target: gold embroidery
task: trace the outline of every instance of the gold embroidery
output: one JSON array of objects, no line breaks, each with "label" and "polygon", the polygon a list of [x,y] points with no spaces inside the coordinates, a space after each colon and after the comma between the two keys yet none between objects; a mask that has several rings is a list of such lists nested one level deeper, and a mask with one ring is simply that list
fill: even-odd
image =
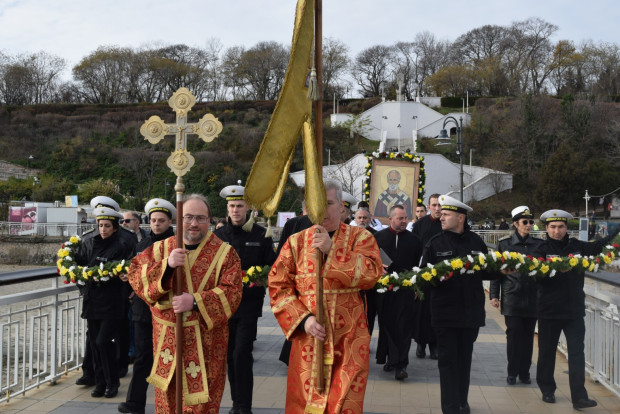
[{"label": "gold embroidery", "polygon": [[167,364],[171,362],[174,358],[169,349],[165,349],[160,355],[162,359],[164,364]]},{"label": "gold embroidery", "polygon": [[198,376],[198,374],[201,370],[200,366],[196,365],[194,361],[191,361],[188,367],[186,367],[185,372],[189,375],[194,379]]}]

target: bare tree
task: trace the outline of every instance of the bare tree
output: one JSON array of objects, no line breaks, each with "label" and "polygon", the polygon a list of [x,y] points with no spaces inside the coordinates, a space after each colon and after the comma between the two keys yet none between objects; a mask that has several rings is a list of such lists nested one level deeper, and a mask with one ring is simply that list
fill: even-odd
[{"label": "bare tree", "polygon": [[349,50],[348,46],[342,42],[333,38],[328,37],[323,40],[323,94],[325,98],[333,96],[342,97],[342,87],[345,75],[350,63]]},{"label": "bare tree", "polygon": [[284,46],[274,41],[269,42],[260,42],[256,45],[243,53],[240,57],[235,75],[241,79],[249,97],[256,100],[272,100],[276,99],[283,83],[289,55],[288,51]]},{"label": "bare tree", "polygon": [[365,174],[365,166],[355,163],[356,157],[354,157],[339,164],[332,164],[332,168],[327,173],[331,179],[335,180],[341,184],[342,190],[354,195],[357,191],[355,191],[355,181],[357,180]]},{"label": "bare tree", "polygon": [[387,83],[389,75],[391,74],[392,65],[394,58],[394,48],[382,45],[376,45],[362,51],[357,55],[352,70],[352,74],[355,80],[361,88],[362,95],[368,97],[375,97],[380,95],[382,84]]}]

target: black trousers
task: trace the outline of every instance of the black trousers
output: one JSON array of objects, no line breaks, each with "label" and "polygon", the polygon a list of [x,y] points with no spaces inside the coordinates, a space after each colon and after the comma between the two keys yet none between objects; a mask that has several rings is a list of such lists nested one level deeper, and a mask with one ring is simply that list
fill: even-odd
[{"label": "black trousers", "polygon": [[229,330],[228,353],[227,366],[228,364],[228,376],[233,407],[251,409],[252,403],[253,379],[253,359],[252,355],[253,343],[257,333],[257,323],[258,317],[242,317],[229,319]]},{"label": "black trousers", "polygon": [[387,353],[387,363],[398,369],[405,369],[408,365],[408,356],[412,341],[411,336],[413,325],[414,299],[414,291],[407,289],[401,289],[395,292],[389,292],[383,293],[384,297],[381,313],[379,317],[380,325],[380,330],[379,334],[381,346],[377,347],[377,361],[383,361]]},{"label": "black trousers", "polygon": [[508,376],[518,377],[522,380],[530,379],[530,368],[532,360],[534,333],[537,319],[533,318],[505,315],[507,342],[507,358],[508,362],[507,369]]},{"label": "black trousers", "polygon": [[83,376],[88,378],[92,378],[94,381],[95,375],[93,357],[91,349],[90,341],[89,336],[90,334],[87,328],[85,343],[85,353],[84,358],[82,362],[82,366]]},{"label": "black trousers", "polygon": [[438,360],[438,365],[440,377],[441,405],[443,414],[459,414],[459,405],[467,403],[470,380],[470,374],[472,358],[473,345],[478,336],[479,328],[467,328],[435,327],[434,329],[437,340]]},{"label": "black trousers", "polygon": [[585,388],[585,361],[584,348],[585,326],[583,317],[574,319],[538,319],[538,334],[539,352],[536,377],[539,388],[543,394],[553,393],[557,387],[554,378],[555,363],[558,341],[563,330],[566,338],[568,352],[569,382],[572,402],[589,397]]},{"label": "black trousers", "polygon": [[150,323],[134,321],[135,360],[133,366],[133,373],[131,381],[129,385],[126,402],[144,409],[147,398],[148,383],[146,379],[151,373],[153,362],[153,345],[152,334],[153,330],[151,321]]},{"label": "black trousers", "polygon": [[96,386],[100,388],[110,387],[119,384],[119,379],[117,355],[117,346],[119,339],[119,328],[122,324],[122,320],[99,320],[87,319],[88,332],[94,368]]},{"label": "black trousers", "polygon": [[378,295],[375,289],[366,290],[362,291],[364,297],[366,308],[366,312],[369,332],[371,337],[374,329],[375,319],[377,314],[376,295]]}]

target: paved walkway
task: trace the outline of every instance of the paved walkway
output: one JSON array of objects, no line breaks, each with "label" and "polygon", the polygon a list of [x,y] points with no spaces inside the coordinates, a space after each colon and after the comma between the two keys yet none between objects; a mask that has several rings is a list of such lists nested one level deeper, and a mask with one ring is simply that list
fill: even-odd
[{"label": "paved walkway", "polygon": [[[548,404],[541,402],[541,395],[535,384],[508,386],[505,380],[505,339],[503,318],[496,309],[488,306],[486,326],[481,331],[474,348],[469,398],[472,414],[551,413],[568,413],[573,411],[568,387],[567,362],[563,355],[558,354],[556,366],[556,380],[559,386],[556,392],[557,404]],[[415,358],[415,342],[410,355],[409,378],[403,382],[394,381],[393,373],[387,373],[371,359],[370,376],[365,399],[365,413],[374,414],[386,413],[429,414],[441,413],[439,382],[436,360]],[[60,379],[55,386],[47,385],[0,405],[0,412],[7,414],[39,414],[43,413],[66,414],[115,414],[117,405],[124,400],[130,377],[122,378],[119,396],[112,399],[97,399],[90,397],[91,389],[73,385],[82,372],[74,372]],[[266,302],[263,316],[259,321],[258,339],[255,343],[254,386],[253,410],[254,414],[275,414],[284,413],[286,381],[286,368],[278,359],[283,336]],[[591,397],[598,401],[598,407],[585,410],[589,413],[620,413],[620,399],[601,385],[588,379],[586,385]],[[228,388],[224,395],[220,413],[227,413],[232,405]],[[376,348],[376,331],[371,343],[372,356]],[[147,413],[155,412],[152,404],[147,406]],[[150,386],[149,402],[155,400]],[[535,365],[531,371],[535,377]]]}]

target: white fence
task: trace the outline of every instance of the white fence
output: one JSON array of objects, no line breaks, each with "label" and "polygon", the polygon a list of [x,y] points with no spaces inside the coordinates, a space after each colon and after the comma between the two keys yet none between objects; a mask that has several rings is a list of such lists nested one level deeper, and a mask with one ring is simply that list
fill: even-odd
[{"label": "white fence", "polygon": [[[67,372],[80,368],[84,352],[86,325],[84,320],[80,318],[81,308],[81,298],[75,285],[58,285],[60,278],[54,276],[51,287],[22,293],[0,296],[0,402],[4,402],[17,395],[21,395],[45,383],[54,383],[59,377]],[[3,287],[3,291],[7,291],[7,287]]]}]

